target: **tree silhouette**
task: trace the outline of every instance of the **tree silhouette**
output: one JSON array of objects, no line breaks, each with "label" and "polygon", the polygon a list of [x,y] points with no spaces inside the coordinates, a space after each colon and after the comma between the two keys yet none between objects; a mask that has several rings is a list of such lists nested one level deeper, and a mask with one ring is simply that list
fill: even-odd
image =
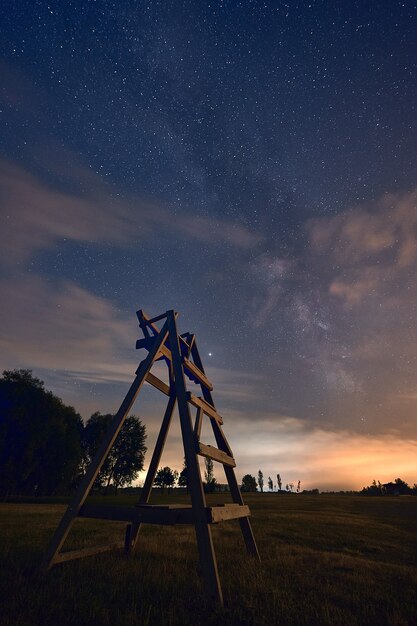
[{"label": "tree silhouette", "polygon": [[271,478],[272,477],[268,477],[268,485],[269,491],[273,492],[273,482]]},{"label": "tree silhouette", "polygon": [[182,487],[186,487],[186,491],[187,495],[189,493],[188,478],[188,468],[186,464],[186,460],[184,456],[184,461],[183,468],[179,475],[178,480],[178,485]]},{"label": "tree silhouette", "polygon": [[263,492],[264,481],[263,474],[261,470],[259,470],[258,473],[258,484],[261,492]]},{"label": "tree silhouette", "polygon": [[167,466],[159,469],[155,477],[154,484],[160,487],[163,493],[166,486],[168,489],[168,494],[170,494],[172,487],[175,483],[178,477],[178,471],[174,470]]},{"label": "tree silhouette", "polygon": [[[127,417],[113,445],[111,450],[100,471],[95,482],[96,487],[104,487],[107,492],[111,484],[116,488],[131,484],[136,479],[139,472],[143,469],[145,452],[146,429],[139,418],[133,415]],[[114,417],[113,415],[96,412],[90,417],[85,426],[82,439],[85,452],[85,465],[89,464],[94,456]]]},{"label": "tree silhouette", "polygon": [[205,460],[205,470],[204,474],[206,483],[205,487],[206,493],[213,493],[215,489],[216,481],[214,477],[214,467],[212,458],[205,457],[204,462]]},{"label": "tree silhouette", "polygon": [[80,439],[83,427],[81,416],[72,407],[64,405],[61,399],[44,389],[44,382],[33,376],[31,370],[5,370],[0,381],[0,493],[5,496],[9,494],[24,495],[49,495],[61,492],[65,492],[73,486],[80,470],[82,452]]},{"label": "tree silhouette", "polygon": [[257,488],[257,485],[256,478],[249,474],[246,474],[242,479],[241,491],[244,492],[256,492]]},{"label": "tree silhouette", "polygon": [[278,490],[281,491],[282,487],[282,480],[280,474],[277,474],[277,480]]}]

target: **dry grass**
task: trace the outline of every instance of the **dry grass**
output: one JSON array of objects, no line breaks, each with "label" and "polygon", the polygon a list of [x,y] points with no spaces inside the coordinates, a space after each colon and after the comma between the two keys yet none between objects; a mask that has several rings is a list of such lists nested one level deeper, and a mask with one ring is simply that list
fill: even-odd
[{"label": "dry grass", "polygon": [[[66,624],[85,624],[214,625],[329,624],[394,626],[417,624],[417,497],[392,498],[279,496],[271,494],[255,494],[246,498],[252,509],[254,530],[262,557],[262,565],[257,565],[244,553],[238,523],[231,522],[214,527],[213,531],[225,599],[225,609],[213,608],[204,600],[193,528],[185,527],[144,527],[139,553],[128,561],[121,553],[109,553],[60,565],[44,576],[35,573],[44,549],[65,507],[59,504],[0,504],[0,596],[1,606],[0,623],[5,625]],[[79,520],[66,547],[78,547],[123,539],[124,524]],[[131,498],[118,497],[114,500],[121,504],[132,504]],[[170,502],[175,496],[165,497]]]}]

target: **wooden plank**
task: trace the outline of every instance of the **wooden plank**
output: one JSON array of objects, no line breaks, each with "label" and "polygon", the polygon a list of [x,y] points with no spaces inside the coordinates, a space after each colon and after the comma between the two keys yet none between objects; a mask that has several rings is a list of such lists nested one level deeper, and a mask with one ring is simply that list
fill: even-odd
[{"label": "wooden plank", "polygon": [[202,371],[192,362],[188,358],[183,357],[182,359],[185,370],[189,370],[188,371],[188,375],[191,375],[191,377],[196,379],[209,390],[213,390],[213,385]]},{"label": "wooden plank", "polygon": [[199,441],[201,433],[202,423],[203,412],[202,408],[198,407],[197,410],[194,428],[194,433],[196,441]]},{"label": "wooden plank", "polygon": [[121,549],[124,547],[124,542],[119,542],[115,543],[101,546],[97,546],[85,548],[78,550],[74,550],[58,553],[55,557],[54,563],[60,563],[81,558],[91,556],[109,551]]},{"label": "wooden plank", "polygon": [[223,604],[223,597],[218,572],[210,526],[207,522],[206,502],[201,477],[200,468],[195,449],[195,440],[189,408],[183,368],[174,311],[168,311],[167,320],[169,332],[169,341],[173,359],[172,361],[178,405],[185,457],[188,470],[188,483],[194,515],[195,528],[201,566],[207,595],[221,605]]},{"label": "wooden plank", "polygon": [[248,505],[228,504],[229,505],[220,506],[208,507],[209,523],[218,523],[224,521],[246,517],[250,516],[250,511]]},{"label": "wooden plank", "polygon": [[148,325],[152,325],[153,326],[155,322],[159,321],[159,320],[167,318],[166,317],[166,312],[155,317],[149,319],[142,311],[143,317],[145,318]]},{"label": "wooden plank", "polygon": [[149,371],[146,375],[146,381],[153,386],[163,393],[168,396],[170,396],[170,387],[156,376],[150,372]]},{"label": "wooden plank", "polygon": [[187,392],[187,398],[190,403],[197,408],[201,408],[205,414],[214,419],[220,424],[223,424],[223,420],[222,416],[218,414],[214,407],[212,406],[202,398],[194,395],[190,392]]},{"label": "wooden plank", "polygon": [[148,315],[141,309],[136,313],[138,318],[139,324],[144,333],[148,338],[149,334],[149,328],[151,328],[155,336],[159,335],[160,330],[155,323],[159,319],[166,318],[166,312],[162,314],[156,318],[152,318]]},{"label": "wooden plank", "polygon": [[231,467],[235,467],[236,465],[234,458],[230,456],[226,453],[210,445],[202,444],[204,443],[199,442],[197,452],[201,456],[203,456],[212,459],[225,465]]},{"label": "wooden plank", "polygon": [[47,570],[54,564],[55,558],[59,552],[81,507],[84,503],[89,493],[99,471],[116,439],[145,379],[146,375],[152,366],[161,344],[166,340],[168,333],[168,326],[166,322],[148,355],[141,363],[137,369],[135,378],[111,424],[96,453],[55,532],[46,552],[42,566],[42,570]]},{"label": "wooden plank", "polygon": [[107,505],[86,504],[80,509],[79,516],[83,518],[108,520],[144,524],[174,525],[177,524],[194,524],[194,514],[191,506],[178,505],[166,506],[138,505],[134,507]]},{"label": "wooden plank", "polygon": [[[138,505],[134,507],[107,505],[86,504],[80,509],[79,517],[91,519],[98,519],[125,522],[143,524],[174,525],[177,524],[194,524],[194,514],[192,506],[179,504],[167,505]],[[222,521],[246,517],[250,515],[250,511],[248,505],[229,504],[210,507],[205,507],[207,523],[218,523]]]}]

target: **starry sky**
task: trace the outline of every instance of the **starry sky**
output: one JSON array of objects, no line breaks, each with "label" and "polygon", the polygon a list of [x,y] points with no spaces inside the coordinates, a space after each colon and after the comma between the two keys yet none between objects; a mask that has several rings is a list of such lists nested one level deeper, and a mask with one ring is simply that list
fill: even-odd
[{"label": "starry sky", "polygon": [[[264,475],[320,489],[360,488],[375,478],[385,482],[398,476],[417,483],[417,167],[417,3],[413,1],[318,0],[282,2],[240,1],[17,1],[5,0],[1,21],[0,62],[0,367],[27,367],[87,419],[93,411],[116,411],[143,355],[134,351],[138,332],[135,311],[141,307],[153,316],[172,308],[180,312],[180,331],[194,331],[237,462],[237,477],[263,469]],[[149,448],[154,443],[165,399],[147,385],[134,409],[147,425]],[[183,463],[177,421],[163,460],[180,470]]]}]

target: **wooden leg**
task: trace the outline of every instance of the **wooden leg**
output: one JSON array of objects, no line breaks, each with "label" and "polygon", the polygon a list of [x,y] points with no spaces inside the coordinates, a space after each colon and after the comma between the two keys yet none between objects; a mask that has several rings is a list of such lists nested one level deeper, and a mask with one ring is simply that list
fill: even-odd
[{"label": "wooden leg", "polygon": [[167,316],[170,344],[180,420],[186,461],[188,470],[189,487],[195,519],[195,529],[201,564],[207,595],[222,605],[223,600],[210,526],[207,522],[205,496],[202,483],[199,463],[196,453],[194,433],[186,393],[186,389],[174,313],[173,311],[168,311]]},{"label": "wooden leg", "polygon": [[[146,477],[138,504],[147,504],[151,495],[152,487],[162,454],[169,429],[173,412],[175,407],[176,396],[172,395],[169,399],[158,437]],[[141,527],[141,524],[133,524],[130,535],[129,551],[134,551],[137,545],[138,538]]]}]

